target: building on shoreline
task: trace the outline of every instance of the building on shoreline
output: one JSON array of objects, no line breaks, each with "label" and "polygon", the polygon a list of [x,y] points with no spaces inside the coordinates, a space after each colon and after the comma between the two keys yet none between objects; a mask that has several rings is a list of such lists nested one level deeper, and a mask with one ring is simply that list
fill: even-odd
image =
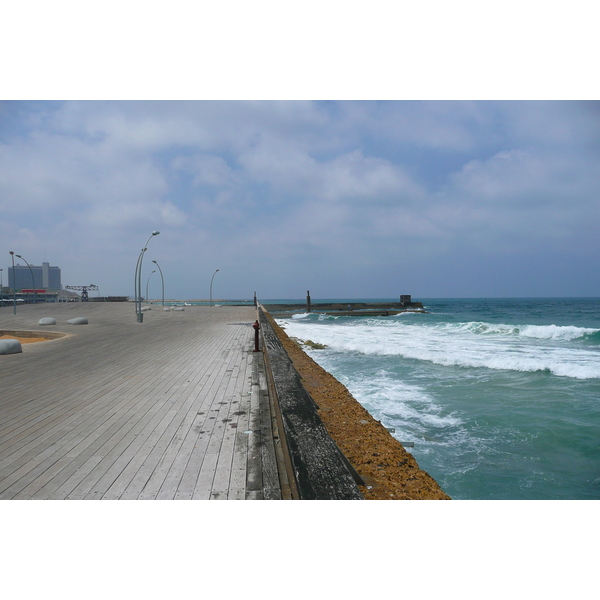
[{"label": "building on shoreline", "polygon": [[13,290],[33,289],[54,290],[58,291],[62,289],[61,278],[61,269],[56,266],[50,266],[48,262],[43,262],[41,266],[29,265],[17,265],[8,267],[8,286]]}]

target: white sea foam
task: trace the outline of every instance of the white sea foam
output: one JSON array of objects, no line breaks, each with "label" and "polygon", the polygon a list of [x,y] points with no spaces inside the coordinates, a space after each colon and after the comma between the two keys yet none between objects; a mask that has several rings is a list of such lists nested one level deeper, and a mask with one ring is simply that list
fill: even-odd
[{"label": "white sea foam", "polygon": [[420,386],[412,385],[389,376],[383,371],[370,378],[352,377],[352,378],[341,376],[340,380],[349,388],[353,395],[372,415],[381,420],[385,426],[394,426],[396,438],[402,441],[412,441],[415,436],[430,435],[432,431],[440,431],[460,427],[462,420],[454,414],[443,414],[440,405]]},{"label": "white sea foam", "polygon": [[545,339],[564,340],[568,341],[584,337],[596,333],[600,330],[596,329],[578,327],[574,326],[563,326],[549,325],[545,326],[527,325],[520,330],[520,334],[526,337]]},{"label": "white sea foam", "polygon": [[288,334],[328,345],[325,350],[308,351],[325,369],[337,376],[374,417],[395,431],[396,440],[416,442],[409,450],[425,470],[433,476],[447,493],[455,499],[540,499],[597,498],[597,481],[593,457],[598,442],[594,433],[598,428],[598,387],[600,383],[600,301],[469,299],[462,301],[434,301],[426,314],[383,318],[311,317],[285,321]]},{"label": "white sea foam", "polygon": [[542,326],[518,326],[472,322],[453,325],[435,325],[431,326],[403,323],[396,321],[356,323],[340,326],[311,321],[297,320],[287,327],[290,335],[324,344],[334,351],[398,357],[426,361],[449,367],[482,368],[528,372],[545,371],[558,376],[582,379],[600,378],[600,355],[596,348],[569,347],[566,343],[598,330],[574,327]]},{"label": "white sea foam", "polygon": [[528,338],[542,339],[561,340],[569,341],[584,337],[599,332],[599,329],[586,328],[573,326],[541,325],[519,325],[497,324],[482,322],[467,322],[456,324],[445,324],[437,326],[441,329],[449,331],[456,330],[466,332],[473,334],[515,336],[522,336]]}]

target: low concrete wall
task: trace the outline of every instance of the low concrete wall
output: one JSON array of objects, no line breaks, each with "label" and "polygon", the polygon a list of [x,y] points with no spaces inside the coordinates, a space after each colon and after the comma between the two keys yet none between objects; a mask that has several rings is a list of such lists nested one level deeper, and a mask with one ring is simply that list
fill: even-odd
[{"label": "low concrete wall", "polygon": [[297,489],[300,499],[332,500],[351,499],[363,499],[355,479],[356,475],[335,443],[329,435],[318,414],[316,405],[303,386],[300,378],[291,361],[261,308],[258,308],[263,342],[263,350],[267,355],[289,456]]},{"label": "low concrete wall", "polygon": [[[368,412],[337,379],[317,364],[302,348],[300,343],[287,335],[284,328],[278,325],[270,312],[265,312],[265,316],[300,378],[302,385],[317,406],[317,413],[331,438],[349,462],[351,471],[356,474],[355,480],[365,500],[446,500],[451,499],[427,472],[421,469],[413,455],[406,450],[401,442],[395,439],[383,424],[375,419]],[[282,432],[285,428],[280,424],[279,428]]]}]

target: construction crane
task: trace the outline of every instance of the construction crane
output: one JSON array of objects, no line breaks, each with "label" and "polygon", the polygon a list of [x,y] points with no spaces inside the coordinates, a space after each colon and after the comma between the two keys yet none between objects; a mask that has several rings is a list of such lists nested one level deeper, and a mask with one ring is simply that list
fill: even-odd
[{"label": "construction crane", "polygon": [[91,284],[86,286],[65,286],[65,289],[76,290],[81,291],[81,302],[88,302],[88,290],[99,290],[98,286],[94,285],[95,284]]}]

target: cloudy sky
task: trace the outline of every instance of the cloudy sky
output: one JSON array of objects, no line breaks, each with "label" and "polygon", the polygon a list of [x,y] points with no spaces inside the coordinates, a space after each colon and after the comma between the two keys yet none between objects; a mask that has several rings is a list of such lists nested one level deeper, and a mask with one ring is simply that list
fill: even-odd
[{"label": "cloudy sky", "polygon": [[[167,297],[206,299],[214,270],[213,296],[232,298],[300,298],[310,289],[312,297],[391,297],[410,292],[415,297],[532,296],[600,296],[600,103],[584,101],[5,101],[0,103],[0,229],[2,268],[10,266],[10,249],[38,266],[43,260],[62,268],[63,285],[97,284],[101,295],[132,295],[137,256],[153,229],[161,232],[149,243],[144,265],[143,287],[156,259],[164,272]],[[160,275],[150,278],[149,296],[160,296]]]},{"label": "cloudy sky", "polygon": [[[309,289],[313,297],[447,297],[600,295],[600,107],[596,71],[597,34],[589,3],[574,0],[569,9],[535,2],[508,0],[501,7],[465,0],[419,4],[374,0],[370,3],[307,0],[301,7],[273,1],[205,3],[175,0],[170,4],[107,0],[98,11],[95,4],[60,0],[6,5],[0,51],[5,58],[0,86],[0,263],[6,283],[11,249],[37,266],[44,260],[61,268],[63,285],[98,284],[100,295],[132,295],[137,256],[151,232],[158,229],[144,260],[143,288],[155,259],[162,266],[167,297],[206,298],[214,270],[214,296],[233,298],[303,298]],[[149,296],[160,294],[159,273],[150,277]]]}]

